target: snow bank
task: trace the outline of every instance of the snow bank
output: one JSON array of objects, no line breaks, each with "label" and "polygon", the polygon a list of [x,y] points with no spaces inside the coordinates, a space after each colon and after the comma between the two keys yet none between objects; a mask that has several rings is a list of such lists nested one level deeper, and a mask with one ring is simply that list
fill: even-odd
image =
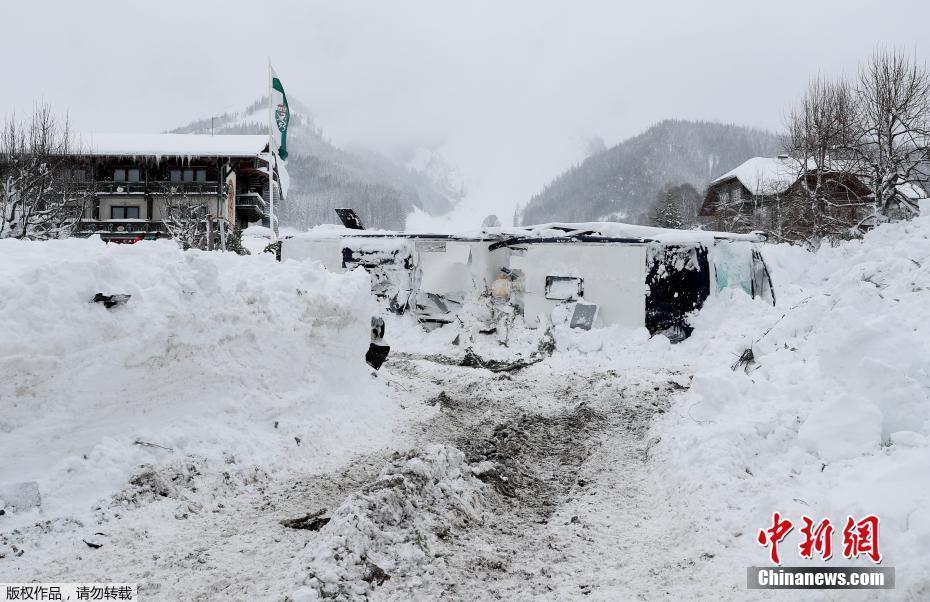
[{"label": "snow bank", "polygon": [[363,597],[376,587],[391,579],[391,586],[401,587],[411,593],[416,591],[427,569],[434,572],[437,560],[431,550],[438,539],[450,539],[453,530],[479,519],[484,486],[474,473],[461,451],[445,445],[430,445],[421,452],[411,452],[396,459],[383,470],[376,481],[363,487],[347,499],[334,513],[329,523],[323,527],[311,563],[311,574],[304,587],[295,594],[295,599],[304,600],[326,597],[350,598]]},{"label": "snow bank", "polygon": [[[788,247],[769,247],[766,254],[780,300],[777,309],[752,302],[739,290],[710,300],[695,321],[695,335],[674,350],[674,354],[691,354],[696,371],[691,387],[653,431],[659,442],[652,450],[658,492],[680,506],[683,524],[696,531],[681,539],[720,555],[721,581],[743,587],[745,577],[731,570],[733,566],[763,565],[766,553],[755,541],[756,530],[768,527],[774,510],[799,522],[802,515],[830,519],[838,526],[836,546],[842,551],[842,526],[848,516],[879,515],[883,565],[897,567],[898,595],[919,597],[930,583],[930,463],[930,216],[910,222],[881,226],[862,239],[811,254]],[[783,544],[789,565],[800,564],[797,532]],[[755,360],[747,366],[730,369],[740,353],[751,346]],[[839,554],[831,561],[831,565],[853,565]]]},{"label": "snow bank", "polygon": [[[42,499],[39,517],[20,514],[21,520],[89,512],[95,501],[125,486],[135,467],[193,455],[226,465],[261,465],[265,471],[321,469],[389,433],[391,425],[382,392],[363,360],[369,342],[370,284],[364,271],[334,275],[311,263],[277,262],[269,253],[242,257],[231,253],[182,252],[170,241],[143,242],[135,245],[104,245],[99,239],[44,242],[0,241],[0,458],[0,486],[37,481]],[[132,295],[127,304],[109,309],[90,301],[96,293]],[[17,519],[6,513],[4,526]]]}]

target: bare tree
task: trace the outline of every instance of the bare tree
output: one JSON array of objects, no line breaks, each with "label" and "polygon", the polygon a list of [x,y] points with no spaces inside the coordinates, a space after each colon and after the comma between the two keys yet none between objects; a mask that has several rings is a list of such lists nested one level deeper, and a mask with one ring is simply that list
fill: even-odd
[{"label": "bare tree", "polygon": [[92,184],[79,177],[80,170],[72,169],[79,154],[67,118],[60,123],[48,105],[37,104],[28,123],[18,122],[13,116],[4,126],[0,140],[0,238],[18,238],[41,239],[68,237],[77,226],[86,207],[95,198]]},{"label": "bare tree", "polygon": [[862,196],[863,188],[858,179],[859,166],[848,150],[853,147],[858,139],[859,124],[856,96],[851,86],[844,79],[830,80],[819,76],[811,81],[800,103],[790,114],[787,120],[784,147],[788,165],[795,170],[796,184],[778,199],[777,206],[773,208],[780,238],[794,242],[805,242],[815,246],[823,237],[846,238],[859,222],[857,208],[869,201]]},{"label": "bare tree", "polygon": [[829,80],[819,76],[811,82],[800,103],[789,115],[786,126],[785,151],[797,167],[797,183],[777,203],[777,228],[782,239],[816,246],[824,238],[845,238],[887,219],[905,218],[918,213],[914,196],[923,196],[923,185],[929,180],[928,142],[930,138],[930,77],[925,67],[901,51],[878,49],[860,67],[857,80],[853,85],[843,79]]},{"label": "bare tree", "polygon": [[207,241],[206,222],[209,216],[207,207],[201,200],[192,198],[184,192],[167,189],[160,197],[164,202],[164,217],[163,222],[170,235],[184,251],[192,248],[207,249]]},{"label": "bare tree", "polygon": [[928,112],[930,108],[930,80],[926,67],[899,50],[883,50],[879,49],[860,67],[856,93],[858,131],[851,148],[863,174],[869,179],[875,205],[875,215],[878,220],[917,214],[918,209],[907,193],[908,187],[920,185],[927,180],[928,138]]}]

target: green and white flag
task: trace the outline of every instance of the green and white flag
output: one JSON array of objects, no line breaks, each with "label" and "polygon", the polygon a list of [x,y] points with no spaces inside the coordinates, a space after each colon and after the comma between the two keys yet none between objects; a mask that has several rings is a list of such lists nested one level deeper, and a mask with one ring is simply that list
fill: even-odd
[{"label": "green and white flag", "polygon": [[270,87],[270,130],[272,143],[277,147],[273,149],[281,159],[287,159],[287,132],[290,116],[288,104],[282,83],[269,63]]}]

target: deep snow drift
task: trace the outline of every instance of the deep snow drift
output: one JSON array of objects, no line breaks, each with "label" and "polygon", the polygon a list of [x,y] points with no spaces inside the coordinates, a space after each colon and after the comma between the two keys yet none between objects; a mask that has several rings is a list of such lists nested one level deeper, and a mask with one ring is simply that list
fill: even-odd
[{"label": "deep snow drift", "polygon": [[[333,275],[312,264],[278,263],[269,253],[243,257],[228,253],[181,252],[172,241],[108,246],[96,239],[44,242],[0,241],[0,496],[17,483],[37,481],[41,498],[41,512],[9,512],[0,519],[3,528],[20,522],[63,515],[87,516],[94,504],[125,485],[137,466],[191,456],[234,467],[258,465],[264,470],[322,470],[390,431],[392,409],[379,401],[382,395],[363,360],[369,341],[370,300],[365,272]],[[98,293],[132,295],[127,304],[109,309],[90,300]]]},{"label": "deep snow drift", "polygon": [[[754,541],[757,530],[769,527],[774,510],[799,523],[801,515],[831,519],[839,533],[847,517],[880,516],[883,565],[897,567],[897,596],[919,599],[930,596],[930,460],[930,215],[909,222],[880,226],[863,239],[809,254],[783,245],[766,250],[779,296],[778,308],[751,303],[740,293],[710,302],[695,322],[697,336],[673,350],[692,359],[696,372],[690,390],[676,402],[671,413],[653,428],[660,440],[653,452],[659,493],[681,503],[681,540],[716,549],[718,578],[743,587],[730,567],[766,563],[765,551]],[[789,565],[806,564],[798,557],[796,532],[783,543]],[[744,349],[752,347],[755,362],[730,369]],[[867,560],[848,561],[837,551],[830,565],[864,564]]]}]

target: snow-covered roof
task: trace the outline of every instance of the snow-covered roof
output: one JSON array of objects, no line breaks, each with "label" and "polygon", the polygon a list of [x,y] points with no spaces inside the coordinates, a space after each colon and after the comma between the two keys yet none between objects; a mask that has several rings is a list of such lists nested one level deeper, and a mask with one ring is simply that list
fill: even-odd
[{"label": "snow-covered roof", "polygon": [[896,190],[906,198],[909,200],[919,200],[927,197],[927,193],[917,184],[908,182],[896,186]]},{"label": "snow-covered roof", "polygon": [[266,149],[269,137],[262,135],[225,135],[183,134],[107,134],[93,133],[80,136],[79,143],[83,152],[99,156],[111,155],[130,156],[166,156],[249,157],[259,156]]},{"label": "snow-covered roof", "polygon": [[755,157],[749,159],[732,170],[718,177],[711,182],[711,186],[735,178],[752,194],[770,195],[783,193],[798,180],[800,173],[800,166],[798,161],[790,158],[780,157]]},{"label": "snow-covered roof", "polygon": [[[734,169],[718,177],[711,182],[710,186],[736,178],[751,194],[768,195],[782,194],[799,179],[801,170],[800,161],[785,157],[755,157],[746,161]],[[898,192],[908,199],[916,200],[927,196],[923,188],[914,182],[897,185]],[[845,172],[855,174],[855,164],[849,161],[831,160],[823,170],[835,173]],[[807,168],[811,170],[816,169],[817,163],[809,158]]]},{"label": "snow-covered roof", "polygon": [[551,223],[519,227],[491,227],[448,234],[410,233],[401,231],[349,229],[339,225],[319,225],[294,237],[306,239],[336,239],[344,237],[406,237],[429,238],[433,236],[440,238],[467,240],[484,240],[488,241],[518,238],[534,239],[545,238],[568,238],[578,236],[589,236],[616,239],[646,240],[674,244],[683,244],[700,242],[711,243],[716,239],[722,239],[755,242],[765,241],[765,235],[759,231],[745,234],[702,230],[684,230],[660,228],[613,222],[585,222],[583,223]]},{"label": "snow-covered roof", "polygon": [[[686,230],[654,227],[616,222],[584,222],[582,223],[553,223],[501,229],[517,236],[528,237],[589,236],[622,239],[641,239],[673,244],[700,242],[712,243],[714,239],[742,240],[753,242],[762,242],[766,237],[760,232],[756,232],[745,234],[699,230]],[[485,229],[486,233],[495,229]]]}]

